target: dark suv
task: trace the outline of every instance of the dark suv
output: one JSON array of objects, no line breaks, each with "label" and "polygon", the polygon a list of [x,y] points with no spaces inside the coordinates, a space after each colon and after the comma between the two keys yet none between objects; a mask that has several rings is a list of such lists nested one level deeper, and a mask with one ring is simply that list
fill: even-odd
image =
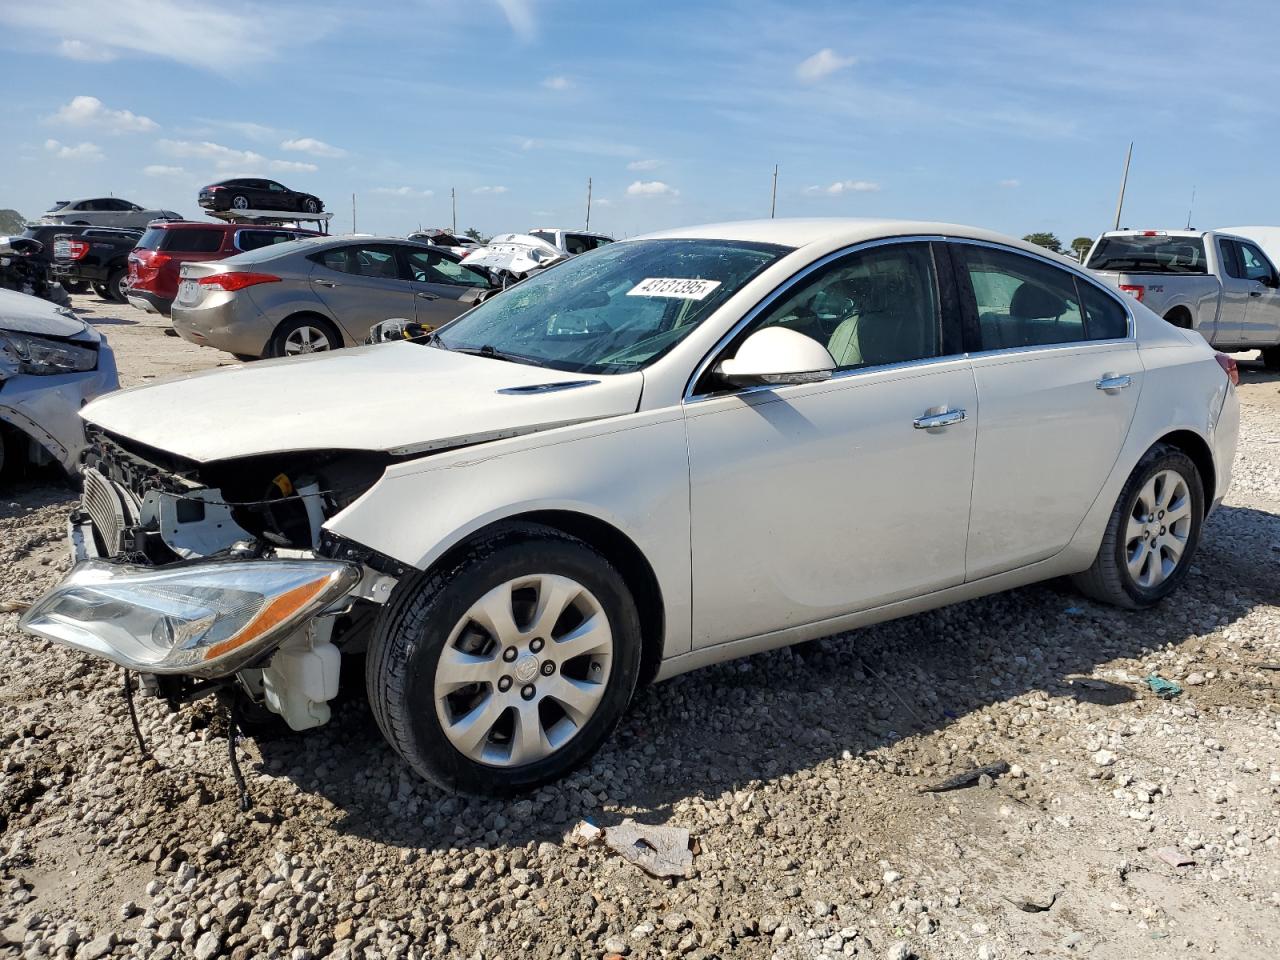
[{"label": "dark suv", "polygon": [[167,222],[153,225],[142,236],[128,258],[127,296],[130,303],[138,308],[167,315],[177,292],[181,265],[188,262],[220,260],[251,250],[277,243],[317,234],[313,231],[285,227],[193,222]]},{"label": "dark suv", "polygon": [[317,214],[324,210],[323,203],[313,195],[292,190],[275,181],[255,178],[233,178],[201,188],[198,197],[199,206],[212,211],[262,210],[295,212]]}]

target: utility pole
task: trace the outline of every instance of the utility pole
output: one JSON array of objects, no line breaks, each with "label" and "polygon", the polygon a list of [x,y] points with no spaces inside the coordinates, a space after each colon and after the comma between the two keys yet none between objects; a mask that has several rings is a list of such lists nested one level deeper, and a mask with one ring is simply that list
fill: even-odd
[{"label": "utility pole", "polygon": [[456,201],[456,188],[451,188],[452,218],[452,228],[451,233],[456,236],[457,230]]},{"label": "utility pole", "polygon": [[1121,187],[1116,209],[1114,226],[1113,229],[1118,230],[1120,229],[1121,216],[1130,164],[1133,148],[1132,140],[1128,148],[1125,161]]},{"label": "utility pole", "polygon": [[778,175],[778,166],[776,163],[773,175],[771,201],[770,219],[775,218],[776,208],[776,195]]},{"label": "utility pole", "polygon": [[592,179],[590,176],[588,179],[587,202],[585,230],[589,231],[592,199]]},{"label": "utility pole", "polygon": [[352,234],[358,233],[357,226],[356,193],[352,193]]}]

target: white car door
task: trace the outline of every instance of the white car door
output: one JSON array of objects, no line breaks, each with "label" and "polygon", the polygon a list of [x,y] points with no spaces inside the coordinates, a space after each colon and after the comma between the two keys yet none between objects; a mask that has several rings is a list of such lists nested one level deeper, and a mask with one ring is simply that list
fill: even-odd
[{"label": "white car door", "polygon": [[783,325],[827,345],[838,367],[830,381],[786,386],[729,389],[709,371],[694,384],[685,406],[690,463],[694,647],[706,646],[833,618],[962,582],[976,428],[976,393],[969,361],[959,354],[959,334],[948,264],[935,265],[935,246],[925,241],[868,246],[830,259],[771,298],[715,358],[729,357],[749,334],[765,326]]},{"label": "white car door", "polygon": [[967,327],[981,419],[977,437],[967,555],[967,579],[975,580],[1051,557],[1067,545],[1110,474],[1132,421],[1142,383],[1142,369],[1126,309],[1114,293],[1045,260],[1005,248],[955,241],[952,245]]},{"label": "white car door", "polygon": [[1252,346],[1272,346],[1280,339],[1280,279],[1270,261],[1256,245],[1241,240],[1236,245],[1240,259],[1240,267],[1248,286],[1248,299],[1239,343]]}]

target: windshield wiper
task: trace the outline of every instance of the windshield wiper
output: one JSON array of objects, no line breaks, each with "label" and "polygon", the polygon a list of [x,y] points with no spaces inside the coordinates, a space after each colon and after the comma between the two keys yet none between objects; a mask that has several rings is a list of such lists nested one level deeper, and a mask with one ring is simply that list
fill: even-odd
[{"label": "windshield wiper", "polygon": [[541,367],[546,365],[541,361],[527,357],[503,352],[498,350],[490,344],[485,344],[478,348],[468,347],[460,347],[446,348],[457,352],[475,356],[479,356],[509,362]]}]

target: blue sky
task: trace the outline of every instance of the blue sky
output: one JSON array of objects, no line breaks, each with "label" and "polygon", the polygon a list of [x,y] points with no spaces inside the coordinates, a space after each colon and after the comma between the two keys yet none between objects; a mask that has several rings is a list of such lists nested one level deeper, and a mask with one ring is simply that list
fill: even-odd
[{"label": "blue sky", "polygon": [[1274,96],[1280,77],[1280,5],[1265,3],[1061,3],[678,0],[408,0],[387,4],[184,0],[43,1],[0,5],[0,44],[7,82],[0,104],[0,138],[6,160],[0,203],[34,217],[56,199],[109,193],[198,217],[197,187],[228,175],[260,173],[321,196],[336,213],[335,231],[350,230],[351,194],[357,194],[360,230],[402,234],[415,227],[448,225],[450,188],[457,189],[459,226],[490,232],[582,223],[587,177],[596,184],[592,226],[622,236],[681,224],[767,215],[773,164],[780,164],[779,216],[903,216],[971,223],[1014,234],[1051,229],[1065,241],[1110,227],[1125,147],[1136,141],[1124,222],[1132,226],[1183,226],[1194,185],[1196,226],[1280,222],[1273,171],[1280,135]]}]

